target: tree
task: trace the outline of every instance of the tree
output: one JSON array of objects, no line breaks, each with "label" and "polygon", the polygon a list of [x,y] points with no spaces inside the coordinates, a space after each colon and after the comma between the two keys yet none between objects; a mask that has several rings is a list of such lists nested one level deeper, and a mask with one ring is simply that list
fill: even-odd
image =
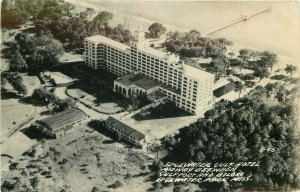
[{"label": "tree", "polygon": [[90,192],[100,192],[99,188],[97,187],[93,187],[92,191]]},{"label": "tree", "polygon": [[5,91],[4,86],[7,84],[8,80],[7,79],[3,74],[2,72],[1,77],[1,90],[2,92]]},{"label": "tree", "polygon": [[260,55],[262,61],[265,66],[270,67],[271,71],[272,71],[274,65],[277,64],[278,60],[278,58],[277,54],[273,53],[269,51],[265,51],[261,53],[261,57]]},{"label": "tree", "polygon": [[[212,112],[207,112],[204,118],[199,119],[197,122],[180,129],[178,134],[174,136],[178,142],[173,148],[168,159],[179,163],[186,162],[195,162],[199,161],[204,162],[215,162],[250,161],[255,159],[259,162],[262,169],[248,168],[243,169],[244,173],[251,177],[252,181],[248,184],[241,186],[232,185],[229,191],[235,191],[236,187],[242,187],[246,189],[250,186],[256,186],[258,185],[267,190],[269,186],[278,185],[292,185],[296,181],[294,175],[296,172],[293,168],[298,162],[291,159],[291,155],[295,155],[295,149],[293,143],[290,139],[295,138],[293,131],[296,123],[292,123],[296,117],[292,109],[293,103],[282,100],[282,102],[276,105],[269,106],[264,103],[261,92],[266,92],[265,88],[261,86],[257,86],[254,91],[250,94],[233,102],[228,102],[224,105],[216,104],[215,110],[220,112],[216,115],[214,122],[210,118],[215,114]],[[212,184],[199,185],[205,190],[210,191],[211,187],[214,187],[215,191],[219,191],[219,188]],[[262,147],[269,148],[277,148],[272,152],[261,152]],[[273,89],[277,89],[277,85],[267,85]],[[207,139],[202,139],[203,135],[206,135]],[[218,110],[223,108],[224,112]]]},{"label": "tree", "polygon": [[61,100],[62,99],[57,100],[54,104],[55,105],[54,110],[56,112],[60,112],[72,107],[76,104],[74,99],[70,98],[68,98]]},{"label": "tree", "polygon": [[23,58],[19,51],[20,50],[15,50],[14,54],[13,54],[11,59],[10,62],[10,69],[17,72],[18,74],[18,71],[23,70],[27,68],[27,64],[26,62]]},{"label": "tree", "polygon": [[32,68],[41,69],[48,69],[57,65],[59,58],[64,54],[64,50],[62,45],[61,42],[55,39],[49,37],[45,35],[43,35],[35,37],[34,41],[35,41],[37,46],[34,51],[30,56],[31,66],[36,65]]},{"label": "tree", "polygon": [[287,91],[284,89],[282,88],[278,91],[277,92],[275,96],[276,99],[277,97],[278,102],[284,102],[286,99]]},{"label": "tree", "polygon": [[91,17],[95,12],[96,11],[92,8],[87,8],[86,11],[88,14],[91,20]]},{"label": "tree", "polygon": [[32,94],[31,99],[32,99],[34,103],[41,105],[48,105],[49,103],[53,103],[57,101],[58,100],[57,96],[53,93],[49,92],[46,88],[38,88],[34,90]]},{"label": "tree", "polygon": [[113,14],[109,12],[105,11],[103,11],[99,13],[98,14],[95,18],[94,16],[93,22],[98,25],[102,25],[108,23],[111,19],[112,21],[113,15]]},{"label": "tree", "polygon": [[239,85],[236,85],[236,89],[239,93],[239,99],[241,96],[241,94],[244,89],[245,89],[245,85],[241,83],[237,84]]},{"label": "tree", "polygon": [[260,52],[254,50],[250,50],[250,55],[248,56],[252,57],[253,61],[256,61],[257,58],[260,54]]},{"label": "tree", "polygon": [[34,190],[35,189],[36,189],[40,181],[38,178],[39,177],[35,177],[31,179],[30,178],[30,182]]},{"label": "tree", "polygon": [[234,52],[229,52],[228,54],[230,57],[231,60],[235,54]]},{"label": "tree", "polygon": [[18,33],[15,37],[15,42],[16,40],[20,48],[21,53],[25,55],[26,55],[32,52],[36,46],[35,45],[35,44],[31,39],[28,34],[29,33],[20,32],[22,33]]},{"label": "tree", "polygon": [[245,60],[238,60],[237,63],[238,67],[239,65],[240,71],[247,65],[247,61]]},{"label": "tree", "polygon": [[219,45],[220,47],[221,45],[222,51],[223,55],[227,50],[227,46],[231,46],[234,44],[232,42],[224,38],[217,38],[216,40]]},{"label": "tree", "polygon": [[166,28],[160,23],[154,23],[150,25],[148,29],[150,37],[154,38],[158,38],[159,37],[166,32]]},{"label": "tree", "polygon": [[42,3],[38,0],[16,0],[14,5],[10,2],[8,0],[4,0],[2,3],[1,10],[1,26],[9,28],[16,27],[23,24],[27,21],[29,21],[30,17],[33,16],[33,17],[42,9],[43,3]]},{"label": "tree", "polygon": [[216,74],[216,80],[218,80],[219,79],[221,75],[225,75],[226,73],[226,69],[228,68],[229,64],[229,62],[226,56],[224,55],[220,55],[212,59],[211,64],[211,68],[212,72],[215,72]]},{"label": "tree", "polygon": [[259,77],[259,82],[264,78],[269,77],[270,73],[266,67],[260,67],[256,68],[253,75],[257,77]]},{"label": "tree", "polygon": [[286,68],[284,70],[287,72],[285,73],[290,73],[291,77],[293,73],[294,72],[298,69],[297,68],[296,66],[291,64],[287,64]]},{"label": "tree", "polygon": [[27,89],[25,85],[23,83],[23,78],[20,76],[11,76],[10,78],[9,76],[9,81],[10,83],[19,94],[26,95],[27,93]]},{"label": "tree", "polygon": [[241,49],[239,52],[239,56],[238,56],[241,60],[246,61],[248,62],[251,54],[251,50],[247,49]]},{"label": "tree", "polygon": [[45,19],[56,20],[64,16],[70,16],[70,12],[75,8],[75,6],[67,2],[65,2],[61,0],[46,0],[41,9],[36,16],[37,19]]},{"label": "tree", "polygon": [[83,20],[86,20],[89,15],[90,14],[86,11],[81,12],[79,14],[79,18]]},{"label": "tree", "polygon": [[72,4],[68,2],[64,2],[66,3],[63,3],[62,7],[64,12],[64,15],[70,16],[71,15],[71,11],[75,9],[75,6]]}]

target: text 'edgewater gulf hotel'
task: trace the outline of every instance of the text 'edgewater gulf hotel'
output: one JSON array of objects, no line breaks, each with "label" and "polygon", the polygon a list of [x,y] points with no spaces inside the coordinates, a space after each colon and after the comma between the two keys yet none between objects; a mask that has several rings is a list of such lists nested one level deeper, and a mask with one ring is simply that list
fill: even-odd
[{"label": "text 'edgewater gulf hotel'", "polygon": [[[85,64],[95,69],[104,69],[121,77],[114,81],[114,90],[120,92],[125,96],[129,96],[134,93],[150,94],[156,91],[160,92],[166,95],[168,99],[174,102],[179,107],[194,114],[201,115],[207,110],[212,108],[214,104],[213,90],[214,80],[214,75],[199,69],[187,65],[180,61],[179,56],[173,54],[160,51],[147,46],[143,33],[135,32],[135,40],[131,42],[129,46],[100,35],[89,37],[85,39]],[[135,83],[134,79],[139,79],[133,76],[143,76],[142,82],[156,82],[151,84]],[[127,79],[130,73],[132,79]]]}]

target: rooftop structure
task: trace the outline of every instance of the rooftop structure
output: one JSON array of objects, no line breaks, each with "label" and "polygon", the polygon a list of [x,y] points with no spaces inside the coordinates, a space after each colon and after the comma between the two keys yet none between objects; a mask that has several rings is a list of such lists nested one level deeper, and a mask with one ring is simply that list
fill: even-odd
[{"label": "rooftop structure", "polygon": [[136,75],[132,74],[127,74],[125,75],[120,77],[119,79],[115,80],[117,82],[123,85],[129,86],[130,85],[135,85],[143,89],[147,90],[154,87],[158,85],[158,83],[151,79],[149,79],[140,74]]}]

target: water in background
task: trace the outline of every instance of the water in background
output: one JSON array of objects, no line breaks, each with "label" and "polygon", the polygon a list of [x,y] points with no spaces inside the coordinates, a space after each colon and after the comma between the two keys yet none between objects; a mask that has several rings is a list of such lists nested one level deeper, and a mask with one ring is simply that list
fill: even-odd
[{"label": "water in background", "polygon": [[121,12],[129,13],[138,16],[144,17],[151,20],[172,25],[189,30],[194,29],[204,33],[235,20],[244,15],[272,7],[271,11],[261,14],[253,18],[230,27],[211,35],[214,37],[224,37],[238,44],[260,50],[269,50],[279,54],[299,60],[300,50],[300,8],[299,3],[295,1],[283,2],[235,2],[231,1],[227,2],[191,2],[175,1],[177,2],[163,1],[108,1],[84,0],[85,5],[89,4],[99,12],[102,6]]}]

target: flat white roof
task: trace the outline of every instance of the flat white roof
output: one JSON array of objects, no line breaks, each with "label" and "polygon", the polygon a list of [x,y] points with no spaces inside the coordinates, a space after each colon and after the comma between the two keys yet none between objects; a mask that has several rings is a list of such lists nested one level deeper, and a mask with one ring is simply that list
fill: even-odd
[{"label": "flat white roof", "polygon": [[216,83],[215,81],[214,88],[215,89],[220,88],[221,87],[229,83],[231,83],[226,79],[222,79],[218,80]]},{"label": "flat white roof", "polygon": [[[108,38],[104,36],[100,35],[96,35],[96,36],[87,37],[86,40],[93,42],[97,44],[99,43],[103,43],[108,45],[125,51],[125,50],[130,49],[130,46],[124,44]],[[168,52],[164,52],[147,46],[143,47],[139,47],[138,50],[139,51],[143,52],[148,55],[151,56],[153,56],[161,59],[165,59],[167,55],[171,56],[172,57],[177,57],[179,56],[172,55]]]},{"label": "flat white roof", "polygon": [[103,43],[114,47],[120,49],[124,50],[129,49],[131,48],[129,46],[114,40],[113,40],[101,35],[95,35],[97,36],[93,36],[86,38],[86,40],[91,41],[97,44],[99,43]]},{"label": "flat white roof", "polygon": [[201,80],[209,78],[214,78],[214,74],[210,73],[200,69],[184,64],[183,65],[183,74],[192,78],[199,80]]},{"label": "flat white roof", "polygon": [[141,51],[146,53],[152,56],[154,56],[159,58],[164,59],[167,54],[167,53],[160,51],[150,47],[141,47],[137,49],[139,50],[137,51]]}]

